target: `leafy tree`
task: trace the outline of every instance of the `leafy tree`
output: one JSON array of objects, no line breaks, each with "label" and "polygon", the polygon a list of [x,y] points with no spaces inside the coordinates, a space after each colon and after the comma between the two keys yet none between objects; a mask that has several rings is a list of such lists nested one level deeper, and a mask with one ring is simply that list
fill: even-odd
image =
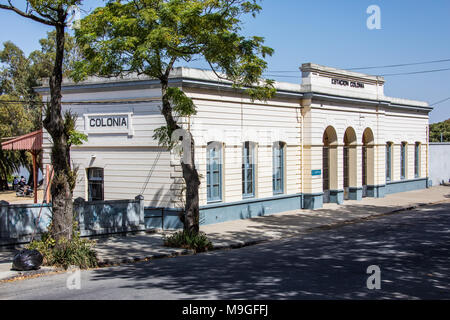
[{"label": "leafy tree", "polygon": [[[52,73],[56,55],[56,31],[54,30],[47,33],[47,38],[40,39],[39,42],[41,46],[41,50],[36,50],[30,53],[29,58],[32,65],[31,71],[34,79],[48,78]],[[67,78],[74,68],[74,63],[81,58],[81,56],[74,37],[67,33],[64,34],[65,41],[64,50],[65,50],[63,62],[63,76]]]},{"label": "leafy tree", "polygon": [[[47,32],[47,37],[39,41],[41,45],[41,49],[33,51],[27,58],[20,48],[10,41],[3,43],[3,50],[0,50],[0,61],[3,65],[0,69],[0,95],[8,94],[9,100],[5,96],[2,101],[5,105],[9,101],[21,101],[22,106],[25,110],[21,113],[34,123],[31,127],[20,127],[20,123],[15,121],[5,122],[10,126],[17,127],[13,135],[9,135],[0,130],[0,136],[5,137],[17,136],[38,130],[42,127],[42,108],[43,106],[40,95],[35,92],[33,88],[40,85],[40,79],[50,77],[55,58],[56,31]],[[73,68],[73,64],[75,60],[80,58],[77,49],[74,37],[66,33],[65,38],[65,54],[63,66],[64,74],[68,75]],[[31,173],[33,167],[31,157],[25,157],[25,162],[18,162],[14,163],[14,167],[25,166]],[[42,169],[42,152],[37,156],[37,166]],[[11,157],[11,154],[8,159],[19,161],[23,160],[23,157]],[[31,174],[28,181],[29,186],[33,184],[33,175]],[[4,151],[9,154],[16,152],[10,151]]]},{"label": "leafy tree", "polygon": [[429,138],[430,142],[441,142],[441,134],[442,136],[442,142],[450,142],[450,119],[446,120],[438,123],[430,124],[429,134]]},{"label": "leafy tree", "polygon": [[[91,14],[81,21],[81,27],[76,30],[75,35],[85,59],[76,63],[76,71],[73,75],[75,80],[81,80],[88,75],[117,76],[132,73],[142,74],[158,79],[161,85],[162,112],[167,125],[155,131],[154,137],[160,144],[171,148],[170,138],[173,132],[182,127],[178,120],[196,114],[195,104],[179,88],[169,87],[169,78],[174,66],[178,62],[188,62],[202,57],[207,61],[218,77],[231,80],[235,88],[244,88],[252,99],[268,99],[275,93],[272,81],[261,82],[262,73],[267,66],[264,58],[273,53],[272,49],[263,45],[264,40],[260,37],[247,38],[241,35],[241,16],[245,14],[256,15],[261,9],[256,0],[143,0],[125,1],[109,1],[105,7],[98,8]],[[190,232],[199,233],[199,202],[198,191],[200,183],[199,176],[195,166],[194,139],[189,131],[191,161],[181,161],[183,175],[186,185],[185,215],[180,217],[184,224],[184,229]]]},{"label": "leafy tree", "polygon": [[[24,134],[29,132],[33,125],[27,110],[23,107],[21,103],[10,103],[13,99],[17,99],[16,97],[8,95],[0,95],[0,137],[2,141],[6,138]],[[21,165],[27,165],[30,160],[25,152],[17,151],[2,150],[0,145],[0,179],[2,182],[0,185],[0,190],[4,190],[8,188],[7,183],[8,178],[13,172],[18,171]]]},{"label": "leafy tree", "polygon": [[21,16],[54,28],[55,32],[54,61],[51,74],[49,79],[50,95],[50,100],[46,108],[43,123],[44,127],[50,135],[53,143],[51,155],[51,160],[54,172],[54,177],[51,188],[53,214],[52,221],[52,228],[51,232],[56,240],[64,239],[71,240],[72,236],[73,208],[73,201],[74,173],[70,165],[70,146],[68,142],[70,138],[70,134],[67,130],[66,122],[61,111],[61,87],[64,69],[65,39],[65,31],[68,21],[70,8],[74,5],[79,5],[82,0],[29,0],[25,1],[24,8],[14,5],[12,0],[0,0],[0,9],[11,11]]}]

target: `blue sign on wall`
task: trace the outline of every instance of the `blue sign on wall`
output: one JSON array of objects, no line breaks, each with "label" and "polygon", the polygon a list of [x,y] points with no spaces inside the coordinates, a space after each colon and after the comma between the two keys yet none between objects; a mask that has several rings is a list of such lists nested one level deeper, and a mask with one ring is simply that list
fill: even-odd
[{"label": "blue sign on wall", "polygon": [[311,172],[312,176],[320,176],[321,175],[321,171],[323,170],[312,170]]}]

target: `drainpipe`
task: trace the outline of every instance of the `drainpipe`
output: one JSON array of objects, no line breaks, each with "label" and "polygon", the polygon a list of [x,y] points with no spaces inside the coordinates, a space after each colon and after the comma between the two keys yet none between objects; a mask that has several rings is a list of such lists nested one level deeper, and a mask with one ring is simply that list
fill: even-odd
[{"label": "drainpipe", "polygon": [[301,128],[301,164],[300,162],[301,168],[301,199],[302,199],[301,203],[301,207],[303,208],[304,190],[304,165],[303,167],[304,161],[304,136],[303,132],[304,124],[304,119],[302,111],[303,107],[302,106],[300,110]]},{"label": "drainpipe", "polygon": [[427,188],[429,185],[429,181],[428,183],[429,175],[429,120],[426,127],[426,176],[427,182],[426,181]]}]

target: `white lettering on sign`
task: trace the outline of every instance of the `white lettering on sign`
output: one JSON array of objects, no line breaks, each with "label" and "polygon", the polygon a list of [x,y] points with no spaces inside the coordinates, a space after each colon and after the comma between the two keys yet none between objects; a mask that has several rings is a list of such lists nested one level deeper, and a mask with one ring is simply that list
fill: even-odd
[{"label": "white lettering on sign", "polygon": [[85,122],[85,133],[90,134],[116,134],[125,133],[130,136],[134,135],[132,125],[132,113],[124,113],[120,114],[84,114]]}]

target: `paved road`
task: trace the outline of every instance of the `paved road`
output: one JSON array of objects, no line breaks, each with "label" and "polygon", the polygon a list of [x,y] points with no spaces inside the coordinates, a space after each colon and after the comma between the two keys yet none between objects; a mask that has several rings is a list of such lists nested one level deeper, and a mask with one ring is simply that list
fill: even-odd
[{"label": "paved road", "polygon": [[[287,239],[229,251],[220,251],[192,256],[186,256],[116,267],[81,272],[81,289],[68,290],[66,284],[67,274],[49,276],[10,283],[0,284],[0,299],[450,299],[450,203],[444,203],[335,229],[314,232],[306,236]],[[369,276],[366,272],[369,265],[378,265],[381,270],[381,290],[367,290],[366,281]]]}]

